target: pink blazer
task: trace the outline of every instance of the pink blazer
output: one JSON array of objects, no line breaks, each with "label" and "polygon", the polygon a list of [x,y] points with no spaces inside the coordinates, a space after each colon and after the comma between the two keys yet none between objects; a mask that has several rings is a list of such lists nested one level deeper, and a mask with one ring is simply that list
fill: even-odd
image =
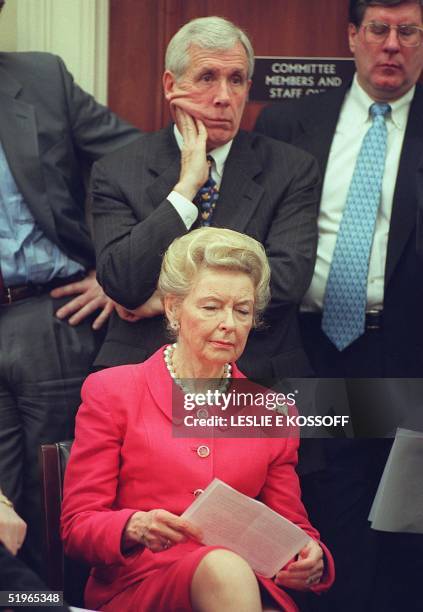
[{"label": "pink blazer", "polygon": [[[129,556],[123,556],[120,547],[122,533],[129,518],[135,511],[162,508],[179,515],[192,503],[196,489],[204,489],[216,476],[247,495],[257,498],[302,528],[314,539],[319,540],[319,534],[310,524],[300,497],[300,490],[296,470],[298,440],[269,438],[205,439],[176,438],[172,436],[171,381],[160,350],[144,363],[107,369],[87,377],[82,390],[82,404],[77,415],[76,436],[65,478],[62,520],[62,532],[66,553],[93,566],[86,590],[86,606],[99,608],[119,593],[161,567],[201,545],[190,541],[156,554],[142,548]],[[295,611],[297,607],[289,596],[271,580],[258,578],[287,611]],[[327,589],[334,580],[333,559],[323,544],[326,557],[326,571],[323,581],[312,589],[317,592]],[[207,445],[211,452],[206,458],[196,452],[200,445]],[[234,365],[233,377],[244,377]]]}]

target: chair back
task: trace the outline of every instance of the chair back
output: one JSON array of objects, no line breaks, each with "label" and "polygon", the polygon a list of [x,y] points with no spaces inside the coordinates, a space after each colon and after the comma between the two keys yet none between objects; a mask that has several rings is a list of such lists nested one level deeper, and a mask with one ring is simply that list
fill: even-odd
[{"label": "chair back", "polygon": [[49,587],[53,590],[64,591],[64,599],[72,605],[83,606],[83,592],[89,572],[89,567],[65,557],[60,534],[60,519],[63,494],[63,484],[64,476],[73,440],[41,445],[40,453],[41,479],[41,487],[43,507],[43,517],[45,572],[45,579]]}]

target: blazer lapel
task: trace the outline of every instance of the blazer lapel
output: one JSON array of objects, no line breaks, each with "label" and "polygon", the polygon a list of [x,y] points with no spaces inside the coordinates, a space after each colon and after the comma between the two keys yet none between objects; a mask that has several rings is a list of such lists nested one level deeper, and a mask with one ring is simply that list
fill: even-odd
[{"label": "blazer lapel", "polygon": [[0,68],[0,139],[3,147],[12,173],[19,189],[38,224],[46,235],[54,240],[56,236],[54,220],[46,194],[46,188],[40,164],[35,108],[31,105],[16,98],[22,88],[21,84],[11,77],[4,69]]},{"label": "blazer lapel", "polygon": [[318,96],[311,98],[315,106],[312,113],[303,116],[299,118],[299,128],[297,136],[293,139],[292,144],[299,147],[313,155],[318,161],[321,172],[323,177],[326,170],[330,149],[341,109],[347,88],[342,88],[324,96]]},{"label": "blazer lapel", "polygon": [[213,216],[213,226],[226,227],[240,232],[244,231],[260,200],[264,191],[263,187],[253,180],[262,171],[262,167],[250,145],[250,136],[241,130],[235,138],[225,164],[223,177],[216,209]]},{"label": "blazer lapel", "polygon": [[174,426],[181,426],[183,423],[183,417],[186,415],[183,404],[184,400],[184,394],[172,379],[165,365],[163,354],[163,346],[145,362],[136,366],[142,368],[145,372],[145,379],[149,388],[151,395],[157,406]]},{"label": "blazer lapel", "polygon": [[166,198],[178,180],[180,172],[180,152],[173,133],[173,124],[157,133],[152,144],[151,156],[147,161],[148,168],[152,175],[158,177],[147,188],[147,193],[153,202],[159,203]]},{"label": "blazer lapel", "polygon": [[[213,216],[213,226],[223,226],[242,232],[246,226],[258,203],[263,193],[263,188],[252,179],[263,170],[250,146],[249,136],[244,132],[240,132],[235,138],[226,162],[216,210]],[[165,199],[176,183],[180,173],[180,152],[173,133],[173,126],[172,125],[158,132],[150,157],[147,163],[149,170],[156,178],[147,189],[148,197],[154,202],[160,202]]]},{"label": "blazer lapel", "polygon": [[417,200],[416,191],[417,173],[423,154],[423,90],[418,84],[411,106],[400,161],[394,195],[388,242],[387,257],[385,275],[385,286],[387,285],[400,258],[404,248],[417,222]]}]

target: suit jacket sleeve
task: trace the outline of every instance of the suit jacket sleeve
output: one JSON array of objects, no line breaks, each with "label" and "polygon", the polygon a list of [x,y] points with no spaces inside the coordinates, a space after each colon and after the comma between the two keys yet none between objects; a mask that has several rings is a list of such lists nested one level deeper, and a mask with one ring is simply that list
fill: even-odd
[{"label": "suit jacket sleeve", "polygon": [[285,452],[280,452],[269,466],[266,481],[260,495],[261,501],[305,531],[310,537],[318,542],[322,548],[325,556],[325,572],[321,581],[311,589],[316,592],[324,591],[333,583],[335,574],[333,557],[327,548],[320,540],[319,533],[310,523],[305,509],[301,500],[301,491],[298,477],[296,470],[299,440],[295,438],[286,438]]},{"label": "suit jacket sleeve", "polygon": [[[124,175],[120,166],[127,164],[127,155],[120,155],[97,162],[93,167],[91,185],[93,200],[94,233],[97,258],[97,276],[106,294],[120,304],[128,308],[135,308],[144,303],[156,289],[163,254],[175,238],[188,232],[186,227],[178,213],[166,198],[156,203],[154,198],[150,199],[148,186],[142,189],[142,195],[129,193],[130,185],[144,182],[142,178],[129,176],[127,181],[116,181],[114,177]],[[139,206],[139,198],[143,198],[143,205]]]},{"label": "suit jacket sleeve", "polygon": [[91,162],[127,144],[140,136],[139,130],[121,119],[107,108],[96,101],[94,97],[84,91],[77,85],[61,59],[57,56],[58,69],[65,93],[66,108],[68,115],[72,136],[75,147],[87,160]]},{"label": "suit jacket sleeve", "polygon": [[76,429],[76,438],[72,448],[70,460],[65,473],[64,494],[62,509],[62,533],[66,554],[75,558],[81,558],[90,565],[114,564],[123,562],[125,558],[121,552],[121,537],[127,522],[136,509],[113,509],[117,486],[120,466],[120,449],[123,438],[123,422],[119,423],[115,410],[112,415],[109,408],[113,403],[101,383],[97,374],[88,378],[84,384],[82,392],[82,404],[78,411]]},{"label": "suit jacket sleeve", "polygon": [[[309,155],[304,154],[294,147],[290,147],[288,155],[292,162],[284,168],[280,164],[280,172],[289,177],[282,196],[274,212],[266,238],[258,238],[264,245],[271,269],[271,301],[268,312],[283,306],[289,306],[300,302],[311,281],[315,260],[317,244],[317,204],[320,185],[320,175],[316,161]],[[278,182],[283,183],[280,175],[275,177],[275,191]],[[272,193],[272,185],[268,190]]]},{"label": "suit jacket sleeve", "polygon": [[419,166],[417,173],[417,197],[418,201],[417,218],[416,246],[418,256],[422,262],[423,260],[423,157],[420,161]]},{"label": "suit jacket sleeve", "polygon": [[255,125],[254,130],[269,137],[286,142],[292,143],[295,137],[298,127],[298,116],[300,112],[297,101],[295,106],[289,101],[284,101],[266,107],[260,112]]}]

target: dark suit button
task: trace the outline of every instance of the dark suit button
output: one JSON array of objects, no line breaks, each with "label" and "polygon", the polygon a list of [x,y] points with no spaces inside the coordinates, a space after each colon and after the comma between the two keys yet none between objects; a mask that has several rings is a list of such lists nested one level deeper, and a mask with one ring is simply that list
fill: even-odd
[{"label": "dark suit button", "polygon": [[200,489],[196,489],[193,493],[194,496],[197,497],[203,493],[204,491],[205,490],[198,488]]}]

